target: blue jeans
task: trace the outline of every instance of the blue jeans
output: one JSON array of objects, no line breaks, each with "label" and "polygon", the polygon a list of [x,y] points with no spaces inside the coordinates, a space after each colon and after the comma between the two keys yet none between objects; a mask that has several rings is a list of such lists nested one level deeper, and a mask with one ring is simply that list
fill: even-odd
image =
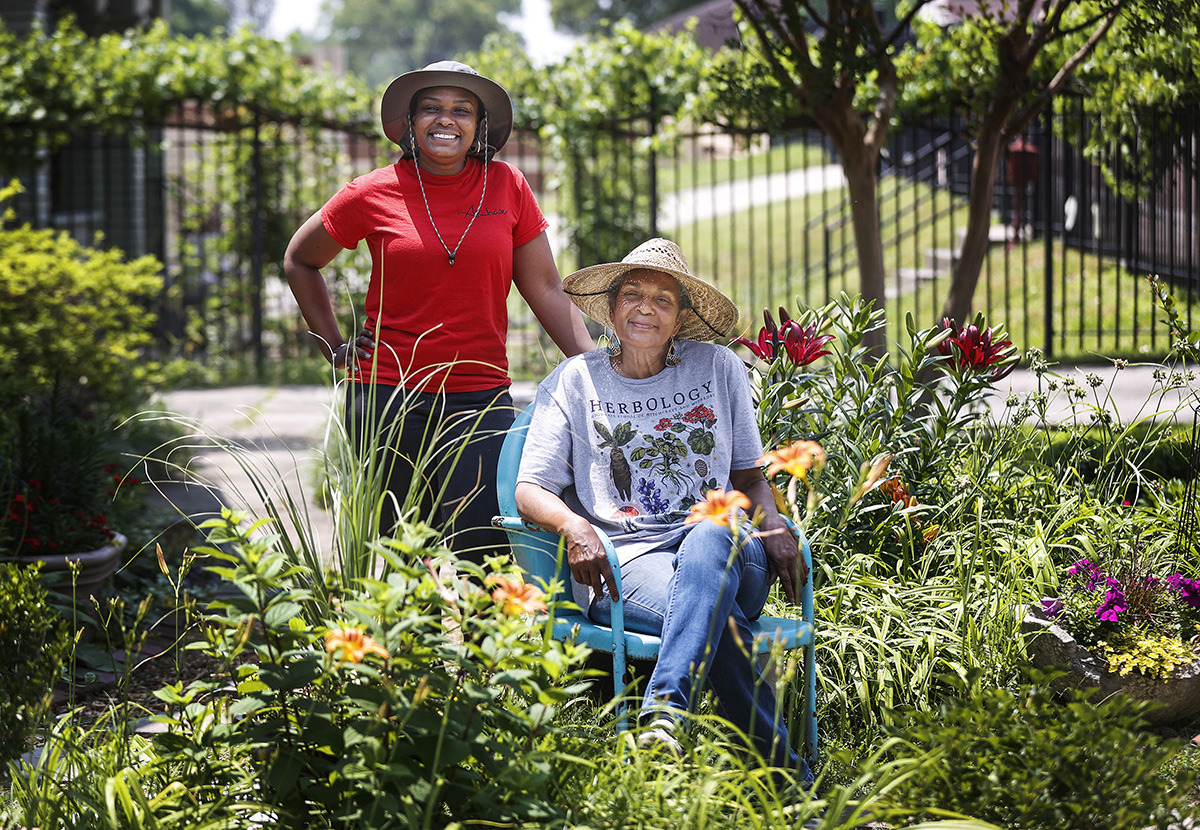
[{"label": "blue jeans", "polygon": [[[798,768],[804,780],[812,779],[806,764],[790,750],[786,726],[778,715],[773,687],[762,679],[754,655],[747,653],[752,641],[748,624],[760,614],[772,585],[761,541],[740,530],[737,555],[731,558],[734,537],[728,528],[707,520],[694,524],[676,550],[653,551],[636,557],[621,567],[626,629],[661,636],[662,645],[643,700],[646,708],[669,706],[685,710],[697,703],[693,693],[705,686],[715,693],[720,714],[746,733],[764,758],[773,765]],[[611,601],[606,594],[592,603],[588,615],[598,624],[611,625]],[[730,621],[737,628],[743,645],[739,645],[729,631]]]}]

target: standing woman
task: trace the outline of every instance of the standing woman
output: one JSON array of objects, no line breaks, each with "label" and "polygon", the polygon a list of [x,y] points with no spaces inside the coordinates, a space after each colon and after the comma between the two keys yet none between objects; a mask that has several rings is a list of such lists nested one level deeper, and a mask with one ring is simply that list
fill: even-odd
[{"label": "standing woman", "polygon": [[[297,230],[285,252],[284,271],[302,313],[332,366],[349,370],[346,424],[352,441],[366,442],[391,431],[393,453],[381,453],[380,462],[391,467],[380,527],[385,534],[395,526],[415,477],[419,490],[420,518],[442,526],[448,544],[462,557],[476,562],[506,546],[503,534],[489,525],[496,512],[495,473],[502,438],[514,419],[507,369],[508,292],[513,283],[557,346],[569,357],[593,348],[580,314],[564,293],[546,234],[548,225],[525,178],[513,165],[492,159],[512,132],[512,106],[506,90],[462,63],[443,60],[399,77],[385,91],[381,107],[384,133],[401,148],[401,160],[349,182]],[[350,343],[340,330],[322,270],[342,249],[354,249],[361,242],[368,244],[373,264],[362,331]]]}]

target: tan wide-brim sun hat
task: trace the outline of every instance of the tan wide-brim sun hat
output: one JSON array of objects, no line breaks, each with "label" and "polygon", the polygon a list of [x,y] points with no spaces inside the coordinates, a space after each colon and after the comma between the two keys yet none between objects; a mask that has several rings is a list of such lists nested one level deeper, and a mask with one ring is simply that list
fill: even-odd
[{"label": "tan wide-brim sun hat", "polygon": [[472,67],[458,61],[446,60],[432,63],[423,68],[400,75],[388,87],[383,96],[381,106],[381,117],[384,134],[406,152],[410,149],[408,126],[412,99],[422,89],[446,86],[466,89],[478,97],[487,115],[488,125],[487,142],[494,151],[503,147],[511,134],[513,119],[512,103],[506,90],[495,82],[477,73]]},{"label": "tan wide-brim sun hat", "polygon": [[688,340],[707,341],[725,337],[737,322],[739,314],[735,304],[715,287],[691,274],[684,255],[677,244],[667,239],[655,238],[643,243],[632,251],[619,263],[598,264],[578,270],[564,279],[564,289],[573,302],[584,314],[608,327],[612,326],[608,292],[611,285],[631,270],[648,269],[671,275],[685,287],[691,299],[693,307],[677,336]]}]

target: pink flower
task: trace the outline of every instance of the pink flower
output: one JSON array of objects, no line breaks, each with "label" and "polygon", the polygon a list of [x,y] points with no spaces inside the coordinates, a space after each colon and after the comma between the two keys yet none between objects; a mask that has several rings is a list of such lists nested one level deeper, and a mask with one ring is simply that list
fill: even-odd
[{"label": "pink flower", "polygon": [[1200,608],[1200,579],[1185,579],[1179,572],[1168,576],[1165,580],[1171,589],[1179,592],[1184,604],[1192,608]]}]

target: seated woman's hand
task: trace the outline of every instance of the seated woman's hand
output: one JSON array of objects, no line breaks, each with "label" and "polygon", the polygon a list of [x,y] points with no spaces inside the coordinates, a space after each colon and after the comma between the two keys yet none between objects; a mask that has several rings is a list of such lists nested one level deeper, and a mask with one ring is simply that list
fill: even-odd
[{"label": "seated woman's hand", "polygon": [[609,596],[615,601],[619,596],[614,576],[604,547],[592,525],[585,518],[577,516],[562,528],[562,534],[565,540],[568,561],[575,582],[589,586],[597,596],[602,595],[602,586],[607,584]]},{"label": "seated woman's hand", "polygon": [[800,553],[795,537],[787,527],[781,527],[773,531],[765,531],[760,533],[768,564],[768,572],[771,577],[779,580],[781,588],[788,601],[794,603],[796,599],[797,589],[805,584],[809,576],[808,567]]}]

